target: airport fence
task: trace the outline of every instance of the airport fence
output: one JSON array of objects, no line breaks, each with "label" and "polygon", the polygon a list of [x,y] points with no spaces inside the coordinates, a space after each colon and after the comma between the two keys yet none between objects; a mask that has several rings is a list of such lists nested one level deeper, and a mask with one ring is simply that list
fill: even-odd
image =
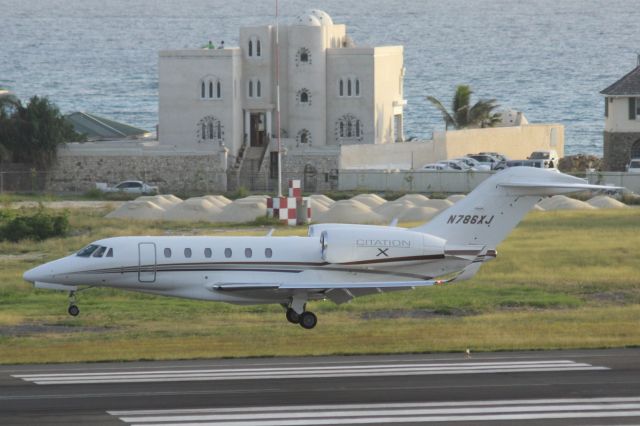
[{"label": "airport fence", "polygon": [[33,170],[28,171],[0,171],[0,193],[25,192],[42,192],[46,190],[48,176],[48,172]]}]

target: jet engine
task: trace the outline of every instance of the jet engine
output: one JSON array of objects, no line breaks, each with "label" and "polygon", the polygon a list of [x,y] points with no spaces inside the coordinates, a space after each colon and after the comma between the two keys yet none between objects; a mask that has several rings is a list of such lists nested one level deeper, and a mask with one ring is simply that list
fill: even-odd
[{"label": "jet engine", "polygon": [[326,229],[322,231],[320,239],[323,260],[330,263],[339,264],[377,263],[377,262],[426,260],[444,257],[445,240],[426,234],[402,229],[388,228],[363,228],[350,230],[342,228]]}]

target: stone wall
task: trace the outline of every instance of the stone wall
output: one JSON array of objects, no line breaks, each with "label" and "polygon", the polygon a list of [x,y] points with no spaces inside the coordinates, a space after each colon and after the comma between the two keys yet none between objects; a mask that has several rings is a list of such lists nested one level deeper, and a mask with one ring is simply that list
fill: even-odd
[{"label": "stone wall", "polygon": [[610,132],[604,131],[603,149],[604,153],[603,158],[603,170],[610,171],[625,171],[630,159],[630,155],[631,149],[635,142],[640,141],[640,132]]},{"label": "stone wall", "polygon": [[59,153],[57,161],[48,174],[47,190],[57,192],[84,192],[96,187],[96,182],[105,182],[112,185],[124,180],[141,180],[153,185],[157,185],[162,193],[190,194],[195,193],[217,193],[226,191],[226,153],[190,153],[142,152],[103,153],[63,151]]},{"label": "stone wall", "polygon": [[283,192],[285,192],[288,180],[293,179],[300,179],[303,192],[321,192],[338,189],[338,180],[339,160],[340,154],[339,147],[326,147],[326,149],[318,149],[288,150],[286,154],[282,158],[283,173],[282,176],[284,184]]}]

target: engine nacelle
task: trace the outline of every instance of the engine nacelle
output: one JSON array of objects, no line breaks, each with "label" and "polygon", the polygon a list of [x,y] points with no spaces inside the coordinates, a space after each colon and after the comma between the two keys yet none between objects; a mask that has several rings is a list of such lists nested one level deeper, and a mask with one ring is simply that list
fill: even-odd
[{"label": "engine nacelle", "polygon": [[405,261],[426,260],[444,257],[445,240],[428,234],[406,230],[386,227],[350,230],[342,228],[326,229],[322,231],[320,240],[322,248],[322,256],[324,261],[335,264],[358,263],[373,263],[385,261]]}]

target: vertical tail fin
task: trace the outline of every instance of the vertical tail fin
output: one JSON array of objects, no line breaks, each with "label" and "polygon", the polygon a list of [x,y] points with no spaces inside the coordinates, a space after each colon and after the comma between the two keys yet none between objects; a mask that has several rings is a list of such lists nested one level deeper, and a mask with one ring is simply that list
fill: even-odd
[{"label": "vertical tail fin", "polygon": [[504,239],[538,201],[547,196],[593,189],[612,189],[608,187],[588,184],[582,179],[553,171],[528,167],[514,167],[498,173],[484,181],[466,197],[441,213],[429,222],[412,230],[436,236],[445,239],[448,245],[478,245],[493,249]]}]

